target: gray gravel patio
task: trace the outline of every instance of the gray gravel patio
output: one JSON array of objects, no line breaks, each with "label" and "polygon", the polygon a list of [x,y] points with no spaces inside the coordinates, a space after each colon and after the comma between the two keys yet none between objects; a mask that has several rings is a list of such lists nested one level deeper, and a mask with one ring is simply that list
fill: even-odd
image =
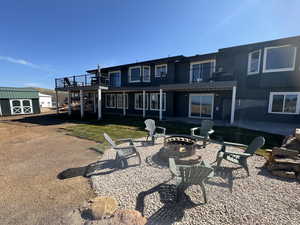
[{"label": "gray gravel patio", "polygon": [[[144,214],[148,219],[148,224],[160,224],[164,225],[173,224],[261,224],[290,224],[298,225],[300,220],[300,185],[298,182],[279,179],[269,174],[265,169],[261,169],[265,162],[263,157],[255,155],[248,160],[251,176],[247,178],[245,170],[235,165],[225,161],[222,162],[222,169],[216,172],[215,176],[208,181],[206,185],[208,196],[208,203],[196,205],[190,204],[179,204],[170,208],[165,206],[161,203],[157,192],[145,198],[145,203]],[[124,209],[136,209],[137,197],[140,192],[149,190],[159,184],[167,180],[171,177],[169,170],[166,166],[158,166],[152,156],[156,154],[162,146],[162,138],[157,145],[151,146],[143,146],[137,141],[138,150],[141,154],[142,162],[141,166],[135,166],[122,170],[113,170],[109,169],[96,171],[94,175],[91,177],[92,185],[97,195],[104,195],[113,196],[119,201],[119,208]],[[216,144],[210,144],[204,149],[198,150],[203,159],[210,163],[214,161],[220,146]],[[203,197],[200,187],[194,186],[188,189],[186,193],[193,202],[203,202]],[[115,158],[115,151],[111,149],[105,152],[102,160],[110,160]],[[134,163],[133,158],[132,161],[128,164]]]}]

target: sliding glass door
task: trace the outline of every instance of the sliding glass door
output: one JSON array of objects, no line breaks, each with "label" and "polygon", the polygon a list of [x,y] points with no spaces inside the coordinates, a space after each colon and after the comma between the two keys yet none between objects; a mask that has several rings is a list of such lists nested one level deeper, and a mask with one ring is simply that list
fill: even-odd
[{"label": "sliding glass door", "polygon": [[213,109],[214,95],[212,94],[190,94],[189,103],[189,117],[196,118],[200,118],[213,119]]}]

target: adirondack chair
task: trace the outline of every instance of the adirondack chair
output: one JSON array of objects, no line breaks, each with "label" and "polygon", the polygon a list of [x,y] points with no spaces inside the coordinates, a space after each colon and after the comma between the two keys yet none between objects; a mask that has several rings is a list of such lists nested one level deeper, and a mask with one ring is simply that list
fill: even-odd
[{"label": "adirondack chair", "polygon": [[129,143],[129,145],[128,146],[120,147],[110,138],[108,134],[104,133],[104,138],[110,143],[114,150],[116,150],[116,156],[115,158],[116,166],[121,169],[126,168],[128,165],[127,159],[133,157],[137,157],[138,159],[138,165],[142,164],[141,163],[141,158],[139,153],[133,143],[132,139],[118,139],[117,142],[118,144],[123,143]]},{"label": "adirondack chair", "polygon": [[201,188],[203,193],[205,203],[207,203],[207,194],[205,188],[205,182],[210,178],[214,176],[214,171],[212,167],[205,162],[203,161],[196,165],[186,166],[188,165],[176,165],[174,158],[169,158],[169,168],[172,174],[172,177],[176,179],[176,184],[180,193],[183,193],[189,186],[194,185],[200,185]]},{"label": "adirondack chair", "polygon": [[[264,137],[259,136],[261,137],[256,137],[248,146],[246,145],[235,143],[227,142],[223,142],[222,145],[221,149],[217,154],[216,163],[217,161],[217,168],[219,168],[222,161],[224,159],[233,163],[241,165],[246,171],[248,176],[250,175],[249,172],[248,164],[247,163],[247,159],[252,156],[255,152],[257,150],[262,147],[265,143],[265,141]],[[247,149],[243,152],[235,152],[226,150],[226,147],[231,147],[229,146],[241,148],[245,148]]]},{"label": "adirondack chair", "polygon": [[[192,136],[199,139],[203,141],[203,148],[205,148],[207,144],[207,143],[210,139],[210,135],[214,133],[214,130],[212,129],[214,125],[214,122],[210,120],[202,120],[201,123],[201,127],[197,127],[191,128],[191,136]],[[195,133],[197,132],[195,131],[199,131],[199,135]]]},{"label": "adirondack chair", "polygon": [[[156,139],[160,137],[164,137],[166,132],[166,128],[160,127],[155,125],[155,121],[151,119],[148,119],[144,121],[144,122],[146,126],[147,127],[144,129],[148,131],[148,135],[146,139],[147,142],[150,137],[152,144],[154,144],[155,140]],[[160,132],[157,131],[159,128]]]}]

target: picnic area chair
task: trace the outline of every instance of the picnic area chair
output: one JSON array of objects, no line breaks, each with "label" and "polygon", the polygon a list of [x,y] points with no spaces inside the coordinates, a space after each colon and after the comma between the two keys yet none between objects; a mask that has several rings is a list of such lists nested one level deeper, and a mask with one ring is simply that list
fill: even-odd
[{"label": "picnic area chair", "polygon": [[189,166],[187,165],[176,165],[174,158],[169,158],[169,168],[172,174],[172,177],[176,179],[176,186],[178,187],[179,193],[181,196],[187,188],[192,185],[200,185],[204,198],[204,202],[207,203],[207,196],[205,188],[205,182],[210,178],[214,176],[214,171],[212,167],[205,162],[203,161],[198,164]]},{"label": "picnic area chair", "polygon": [[[223,142],[222,145],[221,149],[217,154],[216,160],[217,164],[217,168],[219,168],[222,161],[224,159],[230,162],[241,165],[246,171],[248,176],[249,176],[249,170],[247,162],[247,159],[252,156],[255,152],[257,150],[262,147],[265,143],[265,141],[264,137],[259,136],[254,139],[248,146],[246,145],[235,143],[227,142]],[[245,148],[247,149],[243,152],[235,152],[226,150],[226,147],[237,147],[241,149]]]},{"label": "picnic area chair", "polygon": [[129,145],[128,146],[120,147],[110,138],[108,134],[104,133],[104,137],[111,145],[116,152],[115,162],[117,167],[121,169],[128,167],[128,164],[127,159],[133,157],[137,157],[138,159],[138,165],[142,164],[141,163],[141,159],[140,155],[135,146],[133,143],[132,139],[119,139],[117,140],[118,144],[123,143],[129,143]]},{"label": "picnic area chair", "polygon": [[[191,136],[192,136],[203,141],[203,148],[205,148],[207,144],[207,143],[210,139],[210,135],[214,133],[214,130],[212,129],[214,125],[214,122],[210,120],[202,120],[201,123],[201,127],[197,127],[191,128]],[[196,130],[197,131],[199,130],[198,134],[196,134]]]},{"label": "picnic area chair", "polygon": [[[149,131],[146,139],[147,142],[150,137],[152,144],[156,143],[155,142],[155,138],[156,139],[160,137],[164,137],[166,133],[166,128],[157,126],[155,125],[155,121],[151,119],[148,119],[144,121],[144,122],[146,126],[145,130]],[[157,131],[159,128],[160,132]]]}]

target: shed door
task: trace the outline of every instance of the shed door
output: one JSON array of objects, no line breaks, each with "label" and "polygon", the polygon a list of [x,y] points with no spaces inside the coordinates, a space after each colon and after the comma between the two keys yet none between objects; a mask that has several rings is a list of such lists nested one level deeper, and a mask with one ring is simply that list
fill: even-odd
[{"label": "shed door", "polygon": [[12,99],[14,100],[10,100],[11,112],[12,115],[26,114],[30,114],[33,113],[32,104],[32,103],[31,99]]}]

